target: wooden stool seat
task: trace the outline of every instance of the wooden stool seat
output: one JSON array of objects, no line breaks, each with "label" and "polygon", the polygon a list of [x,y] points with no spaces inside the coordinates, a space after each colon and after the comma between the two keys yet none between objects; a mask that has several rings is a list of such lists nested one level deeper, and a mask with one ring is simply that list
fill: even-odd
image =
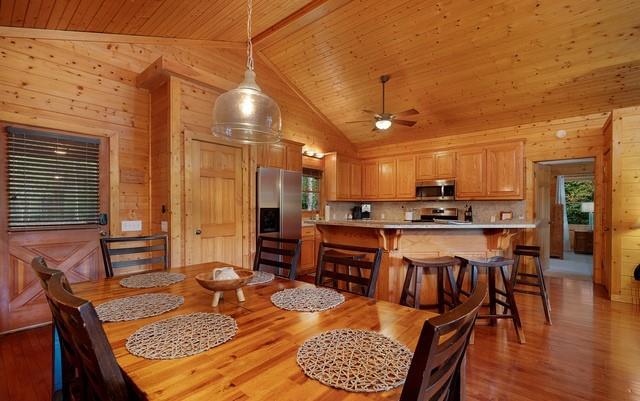
[{"label": "wooden stool seat", "polygon": [[[419,309],[424,309],[437,308],[440,313],[445,313],[445,307],[452,309],[460,304],[459,295],[459,286],[456,280],[453,268],[456,266],[460,266],[461,262],[458,258],[446,256],[445,257],[423,258],[414,258],[404,257],[403,260],[407,265],[407,271],[400,300],[401,305],[409,306]],[[423,274],[426,269],[436,269],[437,277],[437,304],[422,304],[420,301],[420,294]],[[413,299],[413,302],[409,303],[409,298]],[[413,281],[413,290],[410,288]],[[448,291],[446,288],[447,284],[449,287]]]},{"label": "wooden stool seat", "polygon": [[[552,325],[551,317],[550,313],[551,309],[549,298],[540,261],[540,247],[536,246],[517,245],[514,251],[515,259],[514,267],[512,271],[511,282],[514,292],[540,296],[543,306],[547,325]],[[520,272],[520,262],[522,256],[533,257],[536,271],[535,273]],[[537,287],[538,291],[533,291],[520,288],[517,286]]]},{"label": "wooden stool seat", "polygon": [[[459,257],[463,262],[461,266],[458,278],[459,293],[469,297],[478,284],[479,267],[485,269],[487,275],[489,299],[489,314],[479,314],[477,319],[489,319],[490,325],[495,325],[498,319],[511,319],[513,323],[518,339],[521,344],[526,342],[509,274],[508,268],[514,265],[514,260],[502,257],[482,258],[475,258],[467,259]],[[468,265],[471,267],[471,278],[470,283],[471,291],[467,292],[462,290],[462,286]],[[504,289],[498,288],[496,284],[496,269],[500,275]],[[497,305],[504,307],[502,313],[497,312]]]}]

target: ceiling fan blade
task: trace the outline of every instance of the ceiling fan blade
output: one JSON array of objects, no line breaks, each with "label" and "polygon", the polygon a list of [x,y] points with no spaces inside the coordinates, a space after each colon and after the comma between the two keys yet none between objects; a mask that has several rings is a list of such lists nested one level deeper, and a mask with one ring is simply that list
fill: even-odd
[{"label": "ceiling fan blade", "polygon": [[374,126],[372,130],[372,132],[376,131],[380,131],[379,130],[378,128]]},{"label": "ceiling fan blade", "polygon": [[397,124],[411,127],[412,126],[416,124],[416,121],[401,120],[395,119],[393,121],[394,124]]},{"label": "ceiling fan blade", "polygon": [[371,110],[365,109],[361,110],[366,113],[373,114],[375,115],[378,114],[378,113]]},{"label": "ceiling fan blade", "polygon": [[416,110],[412,108],[398,113],[394,113],[395,116],[409,116],[418,114],[420,113]]},{"label": "ceiling fan blade", "polygon": [[369,123],[371,122],[370,118],[369,120],[350,121],[345,122],[346,124],[359,123]]}]

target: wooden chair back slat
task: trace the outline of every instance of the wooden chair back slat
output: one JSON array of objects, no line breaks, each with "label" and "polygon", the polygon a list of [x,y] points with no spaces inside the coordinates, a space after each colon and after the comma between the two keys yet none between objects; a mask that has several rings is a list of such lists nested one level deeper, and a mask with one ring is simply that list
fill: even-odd
[{"label": "wooden chair back slat", "polygon": [[[318,286],[327,286],[366,296],[372,298],[375,294],[377,278],[380,267],[383,252],[382,248],[371,248],[347,245],[328,243],[321,243],[319,249],[316,270],[316,275],[315,284]],[[329,265],[346,267],[346,272],[343,273],[329,268]],[[362,293],[351,290],[351,284],[364,288]],[[358,259],[349,256],[349,252],[359,253]],[[364,269],[369,271],[369,275],[362,275],[360,269]],[[354,267],[357,274],[352,274],[350,267]],[[343,288],[340,288],[340,282],[344,283]]]},{"label": "wooden chair back slat", "polygon": [[461,366],[476,317],[487,292],[487,287],[485,283],[478,283],[470,297],[461,305],[443,314],[428,320],[424,323],[400,399],[401,401],[444,400],[455,400],[460,399]]},{"label": "wooden chair back slat", "polygon": [[[138,266],[146,266],[158,264],[162,264],[164,271],[169,268],[168,244],[167,235],[163,234],[158,235],[131,237],[107,237],[100,240],[105,269],[105,273],[107,277],[113,277],[114,273],[114,269]],[[125,255],[135,255],[137,254],[151,257],[136,258],[125,260],[115,260],[113,256],[118,257]],[[125,247],[113,247],[114,244],[126,244],[129,243],[133,246]],[[146,242],[150,245],[139,246],[139,242]],[[160,252],[159,256],[155,255]]]},{"label": "wooden chair back slat", "polygon": [[95,310],[90,302],[75,296],[66,290],[64,274],[59,273],[51,277],[46,294],[54,319],[59,330],[60,337],[66,347],[73,349],[77,358],[74,362],[80,365],[75,367],[80,372],[88,399],[100,401],[122,401],[138,399],[137,393],[126,380],[116,360]]},{"label": "wooden chair back slat", "polygon": [[[264,270],[265,267],[278,276],[293,280],[296,278],[298,263],[299,265],[301,250],[301,239],[295,239],[259,236],[257,240],[253,271]],[[283,270],[288,271],[283,273]]]}]

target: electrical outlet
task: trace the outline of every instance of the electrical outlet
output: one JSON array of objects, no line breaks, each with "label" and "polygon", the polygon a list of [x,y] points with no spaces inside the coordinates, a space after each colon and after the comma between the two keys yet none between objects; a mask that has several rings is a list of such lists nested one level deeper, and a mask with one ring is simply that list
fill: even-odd
[{"label": "electrical outlet", "polygon": [[121,231],[123,232],[142,231],[142,224],[141,220],[125,220],[121,222]]}]

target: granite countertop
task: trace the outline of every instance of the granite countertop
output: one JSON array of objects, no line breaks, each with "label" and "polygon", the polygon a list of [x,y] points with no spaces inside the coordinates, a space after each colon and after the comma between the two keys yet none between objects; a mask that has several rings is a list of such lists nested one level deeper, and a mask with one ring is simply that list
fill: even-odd
[{"label": "granite countertop", "polygon": [[332,220],[328,221],[320,220],[305,220],[305,223],[310,224],[354,227],[369,228],[396,229],[487,229],[494,228],[498,229],[505,228],[517,229],[536,228],[536,223],[522,221],[514,222],[482,222],[467,224],[445,224],[425,222],[396,221],[392,220]]}]

